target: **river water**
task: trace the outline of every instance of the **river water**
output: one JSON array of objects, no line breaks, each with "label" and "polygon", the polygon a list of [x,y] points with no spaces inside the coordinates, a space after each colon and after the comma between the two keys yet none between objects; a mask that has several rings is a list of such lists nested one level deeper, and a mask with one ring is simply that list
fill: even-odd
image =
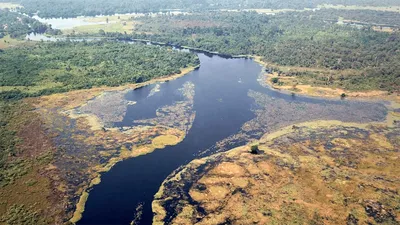
[{"label": "river water", "polygon": [[[154,117],[156,109],[180,100],[174,93],[186,82],[191,82],[195,85],[194,109],[196,116],[192,126],[184,140],[176,145],[157,150],[150,154],[129,159],[116,164],[110,171],[102,174],[101,183],[91,190],[82,219],[78,224],[129,224],[135,216],[135,210],[138,205],[143,204],[143,213],[139,224],[151,224],[153,215],[151,207],[153,197],[166,177],[176,169],[197,157],[209,155],[220,150],[215,144],[224,140],[236,140],[225,143],[227,148],[237,146],[246,143],[246,137],[259,138],[263,132],[268,132],[298,122],[323,119],[333,119],[345,121],[366,122],[383,120],[387,112],[383,103],[359,102],[338,99],[334,100],[293,96],[261,86],[257,80],[263,69],[260,65],[249,59],[231,59],[213,55],[198,53],[201,63],[201,67],[187,75],[169,82],[158,84],[158,91],[154,93],[155,84],[131,91],[125,95],[127,100],[136,101],[136,105],[129,105],[124,120],[114,126],[131,126],[133,120],[144,119]],[[252,124],[258,129],[252,130],[244,127],[246,123]],[[235,139],[235,134],[245,134],[239,138]]]}]

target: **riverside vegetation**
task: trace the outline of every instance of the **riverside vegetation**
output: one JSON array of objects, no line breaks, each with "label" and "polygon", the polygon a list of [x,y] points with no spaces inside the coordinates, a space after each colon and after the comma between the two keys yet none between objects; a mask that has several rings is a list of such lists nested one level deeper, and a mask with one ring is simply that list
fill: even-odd
[{"label": "riverside vegetation", "polygon": [[[122,88],[114,87],[118,91],[139,87],[148,83],[149,79],[158,78],[165,81],[163,77],[174,74],[184,74],[199,64],[197,56],[193,54],[175,51],[165,47],[146,46],[141,44],[129,44],[110,42],[67,42],[39,43],[7,49],[0,53],[1,63],[0,112],[0,195],[2,200],[0,204],[1,223],[10,224],[47,224],[65,222],[70,219],[81,194],[86,194],[85,190],[99,181],[97,173],[105,170],[123,158],[132,157],[127,148],[143,146],[135,155],[145,154],[163,146],[176,143],[183,139],[186,131],[178,128],[188,127],[195,116],[187,117],[192,119],[177,128],[168,124],[161,126],[163,119],[158,119],[158,124],[135,128],[134,135],[116,130],[107,132],[99,128],[105,125],[91,127],[91,117],[103,124],[101,120],[89,112],[78,117],[70,117],[67,111],[82,105],[91,99],[112,88],[105,88],[105,86],[129,85]],[[179,109],[180,105],[190,109],[192,96],[187,96],[188,100],[178,104],[178,110],[171,106],[172,113],[185,111]],[[53,97],[31,98],[25,97],[42,96],[66,91],[68,94],[50,95]],[[87,137],[93,137],[85,142],[81,140],[82,132],[87,133]],[[76,149],[85,149],[79,159],[75,158],[77,153]],[[80,211],[73,217],[75,221],[79,219]],[[75,89],[87,89],[82,91],[68,92]],[[124,104],[123,100],[112,100]],[[163,116],[168,119],[170,112]],[[74,143],[65,146],[61,143]],[[103,144],[103,147],[92,148]],[[80,201],[80,206],[85,204]],[[117,96],[124,98],[122,94]],[[74,157],[69,156],[70,152]],[[110,141],[115,139],[120,141]]]},{"label": "riverside vegetation", "polygon": [[[390,12],[378,12],[366,10],[360,11],[328,9],[323,9],[315,11],[293,12],[282,13],[275,15],[264,15],[253,12],[212,12],[173,16],[169,15],[154,17],[142,17],[135,20],[139,23],[135,27],[133,35],[125,35],[110,32],[106,35],[121,38],[130,38],[145,39],[182,46],[187,46],[230,55],[255,55],[259,56],[270,72],[275,72],[282,76],[296,78],[292,85],[301,84],[308,84],[319,86],[342,88],[351,91],[383,90],[390,93],[399,91],[400,83],[399,75],[400,57],[399,51],[400,41],[399,32],[376,32],[372,27],[381,23],[399,26],[399,14]],[[365,26],[359,27],[338,24],[340,17],[350,20],[365,21]]]},{"label": "riverside vegetation", "polygon": [[[306,1],[262,1],[252,0],[243,5],[241,1],[201,1],[138,1],[134,4],[130,1],[72,1],[55,4],[51,1],[22,0],[15,11],[0,8],[0,107],[0,224],[50,224],[76,222],[80,219],[89,190],[100,181],[99,173],[107,171],[118,161],[150,152],[182,141],[194,121],[194,85],[186,82],[180,90],[181,100],[158,109],[154,118],[135,121],[140,125],[116,129],[110,124],[120,121],[129,103],[123,97],[129,89],[137,88],[155,81],[165,81],[170,74],[183,75],[200,64],[195,54],[174,51],[170,48],[102,41],[81,42],[61,41],[52,43],[21,41],[22,37],[32,32],[59,35],[60,31],[20,13],[35,14],[44,17],[69,17],[73,16],[157,11],[174,8],[189,10],[191,14],[175,16],[169,15],[134,18],[133,34],[104,32],[97,34],[112,39],[147,39],[180,46],[187,46],[230,55],[258,55],[277,86],[291,86],[294,92],[298,84],[342,88],[355,91],[380,90],[389,93],[398,93],[400,84],[398,13],[367,10],[332,10],[302,11],[305,7],[314,8],[327,2],[322,0]],[[224,151],[234,142],[240,145],[257,139],[258,135],[289,125],[295,130],[266,143],[260,140],[258,154],[247,154],[248,147],[189,164],[186,178],[177,176],[176,181],[167,180],[162,187],[166,193],[175,193],[181,179],[194,185],[179,193],[184,201],[178,202],[167,198],[165,194],[158,194],[153,209],[157,214],[154,221],[185,222],[207,222],[211,215],[218,215],[219,221],[242,222],[279,221],[289,215],[305,214],[301,217],[291,219],[302,222],[360,222],[396,224],[399,220],[396,176],[388,174],[398,171],[393,162],[398,159],[398,122],[390,126],[372,125],[368,127],[349,126],[312,129],[290,125],[294,114],[303,122],[323,115],[331,119],[342,117],[351,121],[364,122],[373,117],[382,120],[385,109],[379,107],[369,110],[360,106],[340,106],[354,112],[344,116],[327,112],[320,106],[314,105],[307,111],[303,105],[294,103],[287,104],[251,90],[248,95],[263,107],[255,110],[256,118],[243,125],[238,133],[218,142],[212,152]],[[311,202],[297,190],[308,185],[295,177],[311,174],[323,190],[314,196],[317,200]],[[270,187],[264,181],[266,168],[271,169],[294,182],[281,181],[285,186],[274,186],[272,192],[256,192],[262,190],[255,183]],[[253,12],[219,12],[209,10],[250,8],[297,9],[301,11],[272,15],[264,15]],[[234,210],[230,213],[219,213],[215,208],[231,210],[244,196],[250,196],[248,203],[251,214],[242,214]],[[269,196],[275,207],[283,207],[284,211],[279,212],[274,208],[266,208],[255,201],[249,187],[258,195]],[[399,3],[395,0],[369,1],[353,0],[352,4],[390,7]],[[219,164],[246,172],[232,175],[236,180],[233,186],[219,176],[226,177]],[[318,206],[328,200],[332,206],[327,214],[320,214]],[[166,215],[166,201],[178,210],[176,215]],[[265,161],[255,172],[264,174],[256,176],[245,166],[259,165],[261,159]],[[268,125],[271,117],[277,118],[284,114],[283,123]],[[197,166],[205,161],[213,162],[208,169],[197,171]],[[282,106],[279,110],[264,107],[272,102]],[[7,50],[13,41],[24,44]],[[217,200],[203,197],[211,191],[211,198],[218,192]],[[226,190],[232,191],[235,199],[228,199]],[[355,150],[356,146],[366,151],[362,154]],[[328,192],[328,188],[338,188],[335,193]],[[340,0],[335,0],[328,3],[344,3]],[[348,217],[339,217],[337,211]],[[218,182],[208,182],[216,177]],[[365,176],[368,171],[373,177]],[[192,197],[198,201],[194,205]],[[173,184],[166,188],[165,183]]]}]

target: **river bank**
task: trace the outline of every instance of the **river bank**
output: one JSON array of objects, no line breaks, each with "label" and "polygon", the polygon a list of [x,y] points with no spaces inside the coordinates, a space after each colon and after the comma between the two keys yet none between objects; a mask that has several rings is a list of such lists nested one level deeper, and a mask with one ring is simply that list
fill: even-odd
[{"label": "river bank", "polygon": [[[183,140],[187,131],[160,125],[156,127],[149,126],[134,130],[128,129],[121,131],[117,129],[107,128],[107,132],[102,129],[105,125],[102,119],[93,114],[88,113],[75,116],[70,114],[71,110],[82,107],[89,101],[97,98],[105,93],[124,93],[158,83],[168,82],[180,78],[197,69],[201,66],[199,65],[186,68],[182,68],[180,73],[151,80],[147,82],[136,84],[129,84],[117,87],[97,87],[90,89],[78,90],[46,96],[24,99],[17,105],[10,122],[9,130],[16,130],[18,139],[18,148],[24,151],[23,155],[19,154],[12,159],[18,163],[8,169],[7,173],[18,171],[17,174],[7,174],[6,179],[10,175],[15,181],[0,189],[0,193],[4,201],[0,206],[1,221],[8,221],[22,216],[15,217],[12,210],[16,207],[22,212],[26,213],[26,219],[43,223],[62,223],[71,218],[72,223],[78,221],[82,212],[90,189],[101,182],[100,173],[104,173],[110,169],[118,162],[128,158],[146,154],[169,145],[173,145]],[[148,142],[140,145],[143,147],[132,153],[127,142],[134,143],[140,133],[142,142],[149,136]],[[112,107],[102,111],[115,111]],[[102,145],[106,146],[101,148],[93,147]],[[124,98],[124,94],[121,94],[119,98]],[[122,143],[115,142],[111,140],[118,140]],[[82,138],[83,134],[88,138]]]},{"label": "river bank", "polygon": [[[122,130],[111,128],[106,128],[102,118],[96,116],[96,111],[101,110],[114,114],[120,106],[116,105],[102,105],[95,108],[93,112],[79,113],[73,113],[74,109],[78,109],[86,106],[87,102],[100,100],[104,97],[104,93],[121,93],[116,96],[116,99],[108,99],[109,103],[120,102],[124,97],[127,92],[150,85],[161,82],[167,82],[181,77],[199,68],[199,66],[181,69],[181,73],[154,79],[144,83],[123,85],[119,87],[101,87],[84,90],[80,90],[48,96],[40,97],[37,104],[35,106],[42,115],[51,114],[51,112],[68,120],[76,121],[74,134],[84,130],[88,138],[84,141],[78,136],[72,134],[71,138],[76,141],[87,142],[87,146],[104,146],[106,149],[100,152],[99,157],[103,158],[104,162],[100,164],[95,163],[87,168],[90,171],[88,175],[89,181],[82,181],[84,185],[79,185],[79,191],[74,194],[78,196],[82,195],[77,203],[75,212],[70,221],[74,223],[80,220],[81,215],[84,211],[84,206],[91,189],[95,185],[99,184],[101,179],[101,173],[107,172],[117,163],[128,158],[150,153],[156,149],[164,148],[167,145],[173,145],[181,142],[184,138],[186,131],[173,128],[168,126],[162,127],[161,122],[153,128],[149,126],[134,128],[126,128]],[[145,143],[135,147],[135,151],[131,152],[130,146],[139,141],[147,140],[148,144]],[[47,120],[48,126],[53,127],[52,120]],[[110,140],[119,140],[116,142],[110,142]],[[120,104],[128,104],[122,101]],[[124,145],[130,143],[128,147]],[[55,129],[64,129],[59,127]]]},{"label": "river bank", "polygon": [[[398,169],[395,162],[400,157],[396,135],[399,131],[398,121],[400,114],[394,110],[390,112],[385,122],[361,123],[344,123],[340,121],[317,121],[294,124],[271,133],[267,133],[257,141],[214,155],[194,160],[188,164],[176,170],[164,181],[155,195],[152,207],[155,214],[152,224],[172,224],[179,223],[202,224],[219,224],[225,221],[234,221],[245,224],[254,223],[277,223],[287,221],[298,221],[302,223],[321,222],[325,224],[339,224],[353,222],[400,222],[400,212],[396,206],[396,202],[400,197],[396,191],[400,183],[393,183],[393,176]],[[256,153],[250,153],[253,146],[257,146]],[[379,152],[374,152],[374,148],[380,148]]]},{"label": "river bank", "polygon": [[[296,77],[291,76],[289,77],[285,76],[285,73],[279,74],[277,72],[269,73],[265,72],[265,74],[262,82],[275,89],[278,90],[288,91],[294,93],[307,96],[321,97],[328,98],[337,98],[344,97],[356,99],[383,100],[394,101],[400,104],[400,93],[396,92],[392,93],[388,93],[387,91],[374,90],[368,91],[352,91],[340,88],[333,88],[326,86],[315,86],[307,84],[301,84],[301,81],[296,80]],[[279,65],[272,64],[262,60],[262,57],[258,56],[253,56],[252,58],[254,61],[267,68],[274,67],[279,68]],[[312,70],[310,71],[319,70],[315,68],[299,68],[301,72]],[[277,81],[273,83],[273,79],[277,79]],[[283,84],[280,84],[279,81],[283,83]],[[289,83],[290,85],[284,84]]]}]

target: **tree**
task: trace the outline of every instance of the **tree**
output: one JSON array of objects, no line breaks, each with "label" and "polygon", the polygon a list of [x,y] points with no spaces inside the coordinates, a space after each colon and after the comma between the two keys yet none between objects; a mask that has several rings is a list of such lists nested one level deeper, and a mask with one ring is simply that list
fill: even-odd
[{"label": "tree", "polygon": [[258,154],[259,149],[258,146],[259,145],[254,145],[252,146],[251,147],[251,154]]},{"label": "tree", "polygon": [[102,29],[99,30],[99,35],[104,36],[105,36],[106,32],[105,34],[105,31]]}]

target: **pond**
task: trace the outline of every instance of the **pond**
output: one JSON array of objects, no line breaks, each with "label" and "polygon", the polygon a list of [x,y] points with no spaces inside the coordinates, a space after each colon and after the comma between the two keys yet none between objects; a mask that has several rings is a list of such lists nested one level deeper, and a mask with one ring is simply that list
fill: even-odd
[{"label": "pond", "polygon": [[387,115],[387,110],[383,102],[366,102],[335,99],[312,98],[301,96],[293,96],[289,94],[273,90],[260,84],[263,78],[263,68],[250,59],[238,58],[225,58],[215,55],[198,53],[201,63],[201,67],[187,75],[172,81],[150,85],[142,88],[130,91],[125,95],[126,99],[136,104],[127,105],[127,110],[123,120],[111,126],[123,127],[136,125],[136,121],[152,118],[156,115],[157,109],[181,100],[178,90],[186,83],[191,82],[194,86],[194,105],[192,110],[195,115],[195,119],[184,140],[176,145],[157,150],[152,153],[123,161],[117,164],[109,171],[101,175],[101,183],[91,190],[82,219],[77,224],[129,224],[134,219],[137,207],[143,204],[143,209],[140,224],[151,224],[153,215],[151,206],[154,196],[164,179],[176,169],[196,158],[205,156],[247,143],[249,141],[260,138],[262,134],[296,123],[315,120],[338,120],[346,122],[360,122],[383,121]]},{"label": "pond", "polygon": [[[160,15],[170,14],[174,15],[185,14],[189,13],[177,10],[173,11],[160,12],[144,13],[134,13],[120,14],[106,15],[86,16],[82,16],[70,18],[42,18],[36,15],[32,16],[32,18],[36,19],[42,23],[51,24],[53,29],[58,29],[63,30],[68,29],[72,29],[79,26],[94,25],[107,24],[106,18],[117,17],[142,17],[147,15],[154,17]],[[112,20],[108,23],[113,23],[117,21]]]}]

